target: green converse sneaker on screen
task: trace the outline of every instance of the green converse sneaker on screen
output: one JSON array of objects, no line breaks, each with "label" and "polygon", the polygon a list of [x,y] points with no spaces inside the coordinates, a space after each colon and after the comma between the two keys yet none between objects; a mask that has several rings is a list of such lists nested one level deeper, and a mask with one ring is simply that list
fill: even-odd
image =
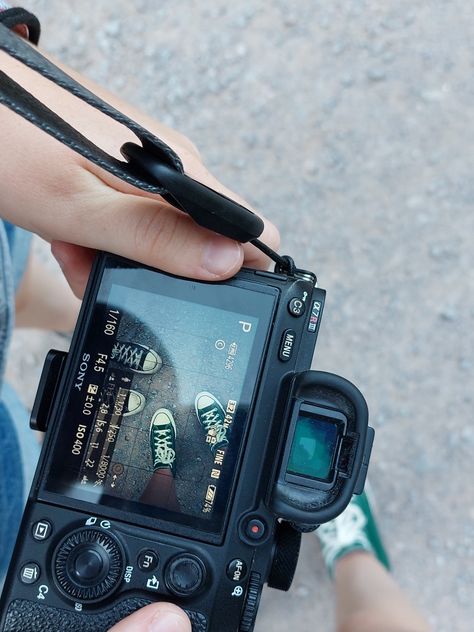
[{"label": "green converse sneaker on screen", "polygon": [[206,433],[206,442],[210,444],[210,448],[214,453],[218,448],[222,448],[228,444],[228,440],[226,436],[227,430],[224,424],[225,420],[225,412],[223,407],[216,397],[210,393],[205,391],[197,394],[195,401],[195,406],[196,414]]},{"label": "green converse sneaker on screen", "polygon": [[175,449],[176,433],[176,425],[171,411],[165,408],[161,408],[156,411],[153,416],[150,425],[149,437],[154,471],[167,468],[171,470],[172,474],[175,475],[175,469],[176,453]]},{"label": "green converse sneaker on screen", "polygon": [[374,517],[372,508],[373,504],[371,491],[367,486],[361,495],[354,495],[344,512],[335,519],[322,525],[317,529],[316,534],[320,540],[322,553],[325,563],[331,577],[333,577],[335,564],[338,559],[347,554],[357,550],[370,551],[388,570],[390,567],[389,560],[381,539]]},{"label": "green converse sneaker on screen", "polygon": [[145,345],[137,343],[132,343],[116,341],[112,349],[111,360],[137,373],[146,374],[152,374],[158,371],[162,365],[162,360],[158,353]]}]

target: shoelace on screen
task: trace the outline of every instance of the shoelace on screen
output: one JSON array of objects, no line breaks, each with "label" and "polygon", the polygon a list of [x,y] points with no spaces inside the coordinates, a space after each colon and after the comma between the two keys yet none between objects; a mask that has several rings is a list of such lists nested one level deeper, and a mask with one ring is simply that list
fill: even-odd
[{"label": "shoelace on screen", "polygon": [[117,343],[114,344],[111,355],[111,359],[122,363],[131,368],[139,370],[141,365],[141,361],[143,353],[143,349],[122,343]]},{"label": "shoelace on screen", "polygon": [[222,443],[228,443],[226,436],[227,431],[223,424],[222,413],[217,407],[213,407],[212,409],[203,413],[200,413],[202,424],[203,424],[207,434],[209,434],[212,430],[212,435],[216,440],[215,445]]},{"label": "shoelace on screen", "polygon": [[164,429],[154,430],[153,439],[153,449],[154,463],[155,467],[158,465],[166,465],[171,466],[175,459],[176,453],[172,446],[172,434],[171,429],[168,427]]}]

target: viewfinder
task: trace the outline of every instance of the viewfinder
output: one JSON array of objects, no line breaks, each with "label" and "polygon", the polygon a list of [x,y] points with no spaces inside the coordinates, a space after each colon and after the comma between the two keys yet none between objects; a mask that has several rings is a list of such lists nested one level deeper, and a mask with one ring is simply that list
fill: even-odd
[{"label": "viewfinder", "polygon": [[286,481],[305,485],[304,478],[314,482],[331,483],[334,479],[335,471],[342,437],[344,433],[346,424],[345,416],[338,411],[333,411],[310,405],[303,404],[297,408],[290,433],[290,446],[286,468]]}]

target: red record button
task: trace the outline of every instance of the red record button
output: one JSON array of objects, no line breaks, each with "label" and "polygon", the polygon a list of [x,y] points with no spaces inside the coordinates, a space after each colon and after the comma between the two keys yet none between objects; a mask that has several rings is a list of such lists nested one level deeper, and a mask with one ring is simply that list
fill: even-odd
[{"label": "red record button", "polygon": [[253,518],[248,521],[245,529],[245,533],[248,538],[256,541],[261,540],[265,536],[266,528],[264,523],[260,519],[256,518]]}]

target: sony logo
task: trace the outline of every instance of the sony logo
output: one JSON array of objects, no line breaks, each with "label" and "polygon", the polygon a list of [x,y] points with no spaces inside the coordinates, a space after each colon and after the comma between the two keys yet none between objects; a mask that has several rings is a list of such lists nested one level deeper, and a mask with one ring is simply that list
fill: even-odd
[{"label": "sony logo", "polygon": [[76,379],[74,386],[77,390],[81,391],[84,382],[85,374],[87,370],[89,361],[91,356],[87,353],[83,353],[82,359]]}]

